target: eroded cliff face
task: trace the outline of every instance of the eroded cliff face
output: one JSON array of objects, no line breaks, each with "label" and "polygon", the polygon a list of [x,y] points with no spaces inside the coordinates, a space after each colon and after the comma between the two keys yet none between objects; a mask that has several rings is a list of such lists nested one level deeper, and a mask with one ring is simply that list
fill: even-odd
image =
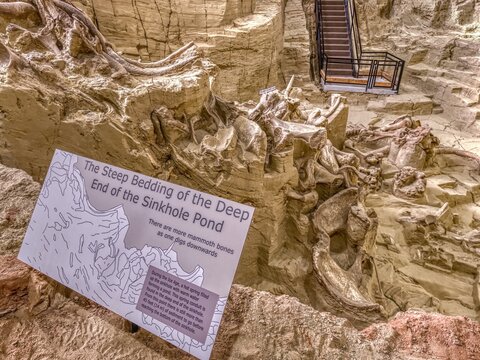
[{"label": "eroded cliff face", "polygon": [[88,0],[84,1],[74,1],[75,5],[84,10],[95,22],[104,35],[108,37],[122,51],[127,55],[138,56],[146,60],[156,60],[164,57],[191,40],[190,36],[203,36],[206,42],[209,34],[213,34],[219,30],[223,30],[224,26],[232,24],[235,19],[245,17],[253,14],[256,7],[255,0],[240,1],[236,0],[190,1],[167,0],[147,1],[140,2],[134,1],[109,1]]},{"label": "eroded cliff face", "polygon": [[432,31],[444,31],[453,30],[463,32],[469,32],[473,33],[478,31],[478,20],[480,13],[480,9],[477,2],[473,0],[460,1],[450,0],[437,0],[431,1],[423,0],[405,1],[383,0],[357,0],[357,6],[363,20],[360,24],[368,32],[365,35],[366,39],[370,39],[381,38],[387,34],[395,34],[399,28],[403,30],[410,28],[417,28],[421,27],[429,29]]},{"label": "eroded cliff face", "polygon": [[[313,82],[319,82],[316,48],[315,0],[240,1],[228,0],[210,2],[170,1],[131,2],[127,1],[89,1],[73,1],[87,12],[99,27],[120,50],[129,56],[150,60],[161,58],[189,41],[195,41],[212,61],[222,69],[215,84],[217,93],[230,100],[244,101],[257,98],[259,90],[273,85],[282,86],[293,74],[297,75],[295,84],[307,88]],[[455,116],[459,119],[454,123],[458,127],[464,127],[476,121],[480,115],[478,101],[478,80],[475,75],[478,64],[478,20],[480,16],[478,3],[473,0],[458,3],[452,0],[400,2],[388,0],[376,1],[362,0],[356,2],[364,47],[390,50],[407,61],[407,70],[402,84],[412,86],[432,97],[437,105],[441,103],[446,116]]]},{"label": "eroded cliff face", "polygon": [[449,0],[427,1],[375,1],[363,0],[357,2],[357,6],[364,45],[371,48],[385,48],[405,59],[407,67],[403,83],[404,93],[408,92],[419,91],[430,97],[443,113],[445,118],[450,119],[451,125],[457,128],[476,128],[480,115],[480,81],[479,76],[480,54],[480,4],[476,1],[457,1]]},{"label": "eroded cliff face", "polygon": [[283,42],[283,7],[282,0],[246,0],[182,1],[176,0],[138,1],[106,1],[90,0],[72,2],[86,11],[109,40],[125,55],[146,60],[156,60],[164,57],[188,42],[193,41],[203,50],[206,56],[222,70],[219,74],[215,83],[215,89],[218,94],[230,100],[245,101],[256,97],[260,89],[285,84],[281,69]]},{"label": "eroded cliff face", "polygon": [[301,0],[287,0],[285,8],[284,42],[282,70],[286,78],[290,78],[294,74],[296,80],[295,85],[305,84],[310,82],[310,40],[304,8]]}]

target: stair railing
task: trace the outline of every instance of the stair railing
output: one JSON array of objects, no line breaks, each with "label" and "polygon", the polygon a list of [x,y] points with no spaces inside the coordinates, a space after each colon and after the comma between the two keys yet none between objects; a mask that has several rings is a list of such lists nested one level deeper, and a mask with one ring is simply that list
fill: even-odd
[{"label": "stair railing", "polygon": [[324,65],[325,45],[323,16],[321,0],[315,0],[315,9],[317,25],[317,34],[316,32],[317,39],[317,52],[320,69],[323,69]]},{"label": "stair railing", "polygon": [[317,24],[317,53],[321,80],[322,84],[332,83],[343,84],[348,83],[337,77],[329,75],[329,67],[338,64],[351,64],[353,77],[357,79],[357,83],[363,85],[366,92],[373,88],[388,89],[398,93],[405,65],[405,61],[388,52],[382,51],[364,51],[362,46],[355,3],[355,0],[344,0],[345,11],[350,44],[350,58],[329,57],[325,51],[324,25],[322,9],[322,0],[315,0],[315,8]]},{"label": "stair railing", "polygon": [[[355,3],[355,0],[344,0],[345,14],[346,12],[347,27],[349,34],[350,48],[351,54],[351,58],[357,60],[361,58],[362,52],[362,47],[359,27],[358,24],[358,20]],[[358,77],[360,69],[356,64],[352,68],[354,77]]]}]

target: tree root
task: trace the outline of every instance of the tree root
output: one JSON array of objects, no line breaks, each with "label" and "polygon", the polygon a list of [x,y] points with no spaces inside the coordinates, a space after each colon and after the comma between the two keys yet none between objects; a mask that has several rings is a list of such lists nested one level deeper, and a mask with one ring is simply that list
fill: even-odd
[{"label": "tree root", "polygon": [[[156,62],[145,63],[125,58],[117,53],[112,44],[108,42],[89,17],[84,14],[81,10],[66,2],[58,0],[32,0],[32,4],[22,2],[0,3],[0,14],[6,14],[19,18],[29,14],[39,14],[43,27],[39,32],[32,32],[19,26],[15,29],[27,32],[35,39],[41,41],[44,46],[58,55],[65,49],[71,49],[71,34],[78,35],[87,50],[106,59],[113,71],[112,78],[129,74],[140,76],[160,76],[179,71],[185,67],[194,63],[199,57],[196,46],[192,43],[187,44],[170,55],[166,58]],[[76,57],[77,51],[71,51],[69,56]]]}]

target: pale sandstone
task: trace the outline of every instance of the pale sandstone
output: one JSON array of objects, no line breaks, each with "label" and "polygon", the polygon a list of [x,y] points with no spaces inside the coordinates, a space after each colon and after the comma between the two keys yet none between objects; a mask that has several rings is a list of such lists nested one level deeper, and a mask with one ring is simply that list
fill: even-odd
[{"label": "pale sandstone", "polygon": [[[357,2],[357,7],[364,46],[368,48],[386,49],[406,60],[406,69],[402,87],[406,93],[421,91],[439,105],[437,112],[442,113],[454,127],[461,128],[477,127],[477,122],[480,118],[480,87],[478,65],[480,48],[479,33],[480,6],[478,2],[469,0],[461,2],[451,0],[439,1],[420,0],[409,2],[397,2],[390,0],[362,0]],[[417,89],[410,89],[411,84]]]},{"label": "pale sandstone", "polygon": [[140,57],[145,60],[158,60],[190,41],[195,41],[209,59],[222,69],[217,78],[215,89],[218,94],[228,99],[240,101],[256,98],[260,89],[275,85],[279,86],[285,83],[281,70],[283,43],[283,23],[282,0],[218,0],[210,1],[176,0],[138,1],[114,0],[105,1],[89,0],[88,2],[74,1],[88,12],[104,34],[119,50],[132,57]]},{"label": "pale sandstone", "polygon": [[433,108],[433,103],[431,99],[420,93],[409,93],[400,95],[388,96],[381,100],[371,101],[367,104],[367,110],[382,113],[398,114],[399,115],[408,114],[413,116],[416,115],[428,115],[432,114]]},{"label": "pale sandstone", "polygon": [[40,188],[39,184],[33,181],[31,177],[24,172],[19,170],[8,168],[0,164],[0,255],[15,253],[18,249],[35,204]]},{"label": "pale sandstone", "polygon": [[296,80],[296,85],[303,85],[310,81],[310,42],[305,13],[302,4],[302,0],[287,0],[285,8],[284,42],[283,53],[283,60],[282,69],[284,74],[287,79],[294,75]]},{"label": "pale sandstone", "polygon": [[[302,284],[312,282],[311,288],[320,288],[314,279],[310,256],[310,245],[290,247],[290,236],[295,236],[305,243],[311,241],[307,216],[302,214],[299,230],[291,224],[299,217],[295,210],[303,205],[299,200],[286,207],[291,189],[297,187],[299,178],[294,158],[301,158],[302,140],[316,153],[328,138],[342,146],[343,135],[331,131],[344,132],[348,113],[344,99],[337,98],[327,110],[319,109],[311,121],[321,120],[318,125],[307,125],[296,122],[297,118],[306,116],[299,106],[299,100],[289,94],[299,93],[291,87],[285,92],[274,91],[279,101],[268,110],[283,120],[272,123],[288,136],[279,139],[266,128],[251,131],[249,126],[230,129],[240,113],[246,114],[249,109],[228,104],[213,95],[210,86],[215,76],[215,67],[206,60],[195,46],[184,48],[168,61],[175,65],[174,59],[186,57],[187,64],[168,71],[157,65],[127,63],[105,43],[97,55],[91,49],[93,40],[82,31],[91,31],[104,43],[95,29],[81,30],[72,28],[68,7],[66,13],[62,13],[62,22],[50,21],[59,34],[68,33],[69,37],[59,37],[64,52],[54,58],[49,51],[52,44],[35,41],[27,30],[8,28],[3,65],[0,106],[3,112],[1,133],[4,143],[1,153],[3,163],[24,169],[40,181],[44,175],[54,149],[59,148],[215,194],[255,206],[257,210],[235,281],[267,288],[272,286],[281,292],[296,295],[306,303],[323,306],[321,297],[316,290],[312,296]],[[240,139],[225,151],[217,152],[211,138],[222,139],[229,134]],[[183,118],[190,121],[197,116],[202,117],[197,130],[189,136]],[[264,120],[243,119],[258,129]],[[278,141],[278,150],[266,149],[266,136],[271,144]],[[183,141],[195,135],[201,146]],[[161,131],[178,132],[175,136],[162,136]],[[159,71],[159,75],[141,76],[148,71]],[[291,137],[298,137],[294,150]],[[16,42],[18,36],[24,36],[26,41]],[[221,118],[221,107],[229,109]],[[159,126],[158,121],[167,122],[167,126]],[[250,147],[250,136],[255,145]],[[328,160],[337,163],[336,157]],[[16,86],[21,79],[22,87]]]},{"label": "pale sandstone", "polygon": [[[440,360],[447,356],[460,360],[477,358],[480,353],[479,335],[480,325],[463,317],[450,317],[416,311],[397,314],[391,322],[374,325],[360,332],[347,321],[327,313],[321,313],[287,296],[277,296],[235,284],[231,292],[211,359],[249,359],[253,358],[270,359],[278,358],[299,359],[351,359],[406,360],[411,358]],[[0,316],[0,342],[3,358],[9,360],[26,358],[30,354],[38,354],[50,358],[75,359],[117,359],[127,357],[133,359],[192,359],[190,356],[143,330],[135,334],[125,333],[123,321],[116,315],[72,293],[66,297],[57,293],[55,302],[46,294],[54,292],[53,286],[47,284],[41,299],[50,305],[41,312],[29,312],[24,304],[17,302],[18,308],[14,314]],[[35,275],[31,278],[40,284],[46,283]],[[36,299],[37,295],[29,291],[29,299]],[[0,272],[6,264],[0,257]],[[26,285],[18,283],[18,288],[26,290]]]},{"label": "pale sandstone", "polygon": [[[1,135],[5,142],[0,154],[5,164],[25,169],[37,179],[42,179],[55,146],[255,206],[257,210],[235,281],[278,294],[294,295],[299,301],[235,287],[232,300],[241,310],[232,309],[232,335],[221,343],[218,357],[302,357],[372,358],[371,346],[349,346],[358,340],[356,331],[344,320],[316,312],[307,305],[349,318],[359,327],[414,307],[477,319],[479,306],[477,227],[479,212],[475,200],[479,185],[474,170],[479,157],[440,147],[429,128],[408,117],[372,123],[370,127],[349,129],[345,135],[348,107],[340,96],[323,110],[301,102],[301,92],[290,87],[263,97],[259,103],[233,104],[215,97],[216,92],[236,94],[237,88],[225,84],[246,78],[236,100],[252,95],[266,78],[254,77],[265,69],[255,58],[239,79],[233,62],[219,53],[229,37],[210,32],[219,44],[207,52],[221,64],[215,83],[215,68],[193,47],[188,64],[159,75],[145,77],[124,73],[100,56],[82,47],[90,45],[88,39],[65,44],[70,52],[55,56],[22,30],[23,40],[11,29],[0,47],[1,91]],[[44,352],[51,357],[105,357],[104,347],[119,347],[115,356],[128,356],[115,337],[122,333],[102,322],[85,319],[89,315],[65,299],[70,294],[35,274],[30,278],[28,314],[40,314],[32,318],[33,328],[8,317],[2,335],[24,338],[34,336],[39,340],[16,350],[10,337],[5,348],[13,356],[23,356],[22,350]],[[244,45],[246,34],[254,34],[262,44],[283,39],[280,2],[259,2],[251,15],[233,20],[224,30]],[[404,200],[392,195],[394,175],[406,165],[418,172],[425,171],[427,186],[419,186],[413,199]],[[305,23],[311,31],[312,2],[304,1],[305,19],[289,5],[288,12],[295,14],[286,34],[292,48],[306,40],[304,31],[292,32],[295,23]],[[406,102],[411,112],[432,112],[434,103],[429,98],[387,99],[391,112],[401,111]],[[130,357],[178,356],[177,352],[144,334],[147,344],[155,343],[155,351],[139,347]],[[469,67],[474,61],[465,44],[451,58]],[[415,351],[415,356],[437,356],[423,337],[423,353]],[[389,328],[384,346],[387,352],[396,352]],[[434,55],[419,51],[413,61],[417,65]],[[18,231],[6,238],[17,248],[22,235]],[[477,345],[463,353],[452,347],[461,356],[478,356]],[[93,345],[88,349],[75,347],[77,336]],[[61,342],[48,349],[54,327]],[[84,337],[86,327],[106,336]],[[68,18],[56,29],[61,33],[70,29]],[[70,321],[78,322],[78,328],[64,331]],[[329,327],[342,329],[330,337]],[[234,74],[223,71],[222,60]],[[133,348],[131,337],[122,337]],[[246,327],[235,332],[243,320]],[[467,78],[456,72],[456,80]],[[427,316],[423,322],[436,324]],[[440,50],[448,53],[448,45]]]}]

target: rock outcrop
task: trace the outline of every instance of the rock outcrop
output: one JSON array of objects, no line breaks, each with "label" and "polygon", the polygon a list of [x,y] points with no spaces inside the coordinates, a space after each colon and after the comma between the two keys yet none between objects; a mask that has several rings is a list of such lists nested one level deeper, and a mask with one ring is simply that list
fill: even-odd
[{"label": "rock outcrop", "polygon": [[[24,169],[38,179],[42,179],[54,148],[60,148],[95,158],[100,158],[111,163],[253,205],[258,209],[237,275],[236,281],[298,296],[305,303],[320,307],[325,306],[317,291],[310,295],[302,283],[311,281],[311,288],[322,289],[338,300],[350,296],[341,289],[341,284],[325,280],[319,282],[314,278],[327,271],[318,265],[314,274],[312,262],[312,246],[320,239],[315,239],[308,216],[320,199],[315,190],[318,182],[324,189],[321,198],[328,198],[343,188],[357,184],[355,157],[339,150],[343,145],[348,113],[345,98],[335,96],[326,110],[301,104],[301,91],[293,88],[293,77],[285,91],[274,90],[262,97],[262,101],[254,107],[251,103],[240,106],[221,99],[211,90],[216,68],[205,59],[195,45],[187,44],[163,60],[147,63],[130,60],[122,56],[103,36],[92,21],[76,8],[58,0],[35,3],[38,14],[36,27],[24,28],[23,17],[13,18],[6,30],[5,42],[0,43],[4,51],[0,106],[3,112],[1,133],[5,142],[0,154],[3,163]],[[355,272],[364,255],[355,248],[355,267],[350,263],[342,270],[329,256],[328,241],[322,245],[322,257],[326,257],[339,273]],[[358,281],[345,274],[344,280],[352,290],[356,288]],[[298,245],[290,246],[289,236],[298,237]],[[370,300],[362,295],[362,303],[367,304]],[[346,203],[344,210],[348,212],[350,203]]]},{"label": "rock outcrop", "polygon": [[[186,1],[155,1],[141,2],[88,0],[73,2],[88,13],[102,32],[127,56],[149,60],[155,60],[165,56],[190,41],[195,41],[210,59],[222,69],[216,81],[216,92],[229,100],[247,100],[258,97],[258,90],[274,85],[281,86],[292,75],[297,75],[296,84],[309,88],[312,80],[319,81],[316,46],[315,2],[311,0],[240,1],[234,0],[218,0],[201,3]],[[478,67],[478,21],[480,8],[474,0],[459,3],[452,1],[432,1],[406,2],[361,0],[357,2],[359,22],[365,48],[387,49],[407,60],[408,67],[403,83],[412,85],[425,94],[433,98],[434,105],[447,116],[457,118],[456,125],[461,128],[475,123],[479,116],[478,90],[479,84],[475,74]]]},{"label": "rock outcrop", "polygon": [[[414,173],[430,168],[438,172],[434,162],[446,155],[448,149],[438,147],[438,141],[428,127],[409,117],[403,117],[381,127],[346,131],[348,112],[345,97],[333,96],[327,109],[319,109],[304,101],[300,90],[293,87],[293,77],[284,91],[272,89],[256,104],[250,102],[242,105],[224,100],[215,93],[215,79],[218,69],[208,61],[194,44],[187,44],[164,59],[154,62],[139,62],[123,57],[104,37],[90,19],[74,7],[58,0],[45,3],[39,0],[36,19],[27,21],[22,17],[9,16],[11,24],[6,27],[3,64],[0,104],[3,114],[1,131],[5,146],[0,150],[1,160],[9,166],[19,167],[41,180],[55,147],[64,149],[255,206],[257,210],[236,277],[237,282],[275,293],[292,295],[317,309],[326,310],[348,317],[360,327],[413,305],[398,305],[407,297],[401,294],[399,299],[384,296],[391,283],[388,279],[383,282],[376,269],[377,213],[367,206],[369,194],[411,194],[409,179],[392,189],[388,182],[402,167],[411,166]],[[476,318],[475,298],[471,296],[459,307],[446,307],[449,314],[463,313]],[[452,265],[449,271],[475,275],[476,256],[463,267]],[[412,198],[423,198],[425,177],[419,177]],[[419,306],[441,310],[446,303],[433,301]],[[433,299],[449,301],[450,297],[431,294]],[[438,206],[434,197],[428,197],[428,206]],[[37,27],[24,28],[29,21],[36,21]],[[474,288],[471,281],[466,284],[465,290]]]},{"label": "rock outcrop", "polygon": [[257,97],[259,89],[285,84],[281,70],[283,43],[283,28],[284,20],[282,0],[254,0],[174,1],[161,0],[153,1],[106,1],[91,0],[87,1],[72,1],[90,15],[102,33],[121,51],[128,56],[145,60],[159,60],[189,42],[194,41],[210,60],[223,70],[218,74],[215,86],[217,94],[229,100],[245,101]]},{"label": "rock outcrop", "polygon": [[[322,109],[306,101],[301,90],[293,85],[306,82],[308,70],[314,75],[314,56],[308,64],[303,57],[314,52],[313,1],[224,1],[185,3],[178,6],[173,2],[80,2],[92,19],[69,3],[58,0],[37,0],[30,2],[0,2],[0,163],[23,170],[41,183],[54,149],[59,148],[254,206],[256,210],[235,280],[230,302],[214,353],[216,358],[302,358],[389,359],[394,352],[398,358],[479,357],[478,324],[470,320],[409,311],[413,308],[478,319],[480,308],[479,208],[476,202],[480,189],[479,156],[462,149],[446,147],[420,116],[444,110],[444,114],[469,114],[452,119],[452,126],[474,128],[478,98],[473,67],[478,56],[468,40],[434,49],[433,42],[409,59],[408,79],[419,90],[433,87],[427,97],[416,95],[370,101],[370,111],[408,114],[392,120],[378,118],[366,126],[348,124],[349,109],[346,97],[335,94]],[[0,165],[0,354],[13,359],[37,353],[53,358],[93,357],[178,358],[185,356],[143,331],[136,335],[123,333],[121,320],[14,260],[40,185],[23,172]],[[462,40],[470,29],[468,17],[451,24],[438,17],[428,25],[445,24],[463,32]],[[445,92],[428,81],[439,78],[467,84],[460,89],[455,82]],[[386,1],[379,16],[388,20],[400,5]],[[299,70],[299,83],[292,77],[285,89],[281,66],[287,75]],[[256,101],[238,103],[256,96],[258,89],[276,84]],[[456,108],[454,96],[471,96],[473,100]],[[431,76],[435,64],[447,69]],[[411,336],[420,339],[421,347],[412,342]],[[415,41],[396,33],[410,45]],[[401,40],[389,45],[400,50]],[[469,341],[469,345],[459,349],[458,343]],[[395,317],[390,323],[371,325]]]},{"label": "rock outcrop", "polygon": [[40,190],[40,185],[24,172],[20,170],[8,168],[0,164],[0,255],[13,254],[18,251],[37,198]]},{"label": "rock outcrop", "polygon": [[[234,284],[229,298],[222,323],[212,355],[212,359],[288,358],[293,359],[369,359],[388,360],[395,354],[395,359],[449,359],[464,360],[477,358],[480,354],[480,325],[466,318],[446,316],[415,311],[400,313],[389,323],[373,325],[359,333],[348,321],[326,313],[321,313],[287,296],[277,296]],[[135,334],[125,332],[125,325],[119,317],[83,298],[56,290],[52,282],[37,275],[16,260],[0,256],[0,292],[3,296],[0,305],[13,304],[8,311],[0,314],[0,353],[5,360],[23,359],[33,354],[51,358],[75,359],[80,358],[107,359],[129,358],[134,359],[191,359],[188,355],[143,330]],[[46,304],[41,310],[31,304]]]},{"label": "rock outcrop", "polygon": [[366,48],[386,48],[406,60],[407,67],[403,83],[407,93],[419,91],[432,99],[435,107],[450,121],[452,126],[458,128],[474,128],[478,132],[478,120],[480,120],[480,81],[478,76],[480,44],[478,40],[480,31],[480,4],[475,1],[429,1],[397,2],[389,0],[360,0],[357,5],[364,44]]},{"label": "rock outcrop", "polygon": [[302,0],[287,0],[285,7],[284,42],[282,55],[283,61],[282,66],[282,70],[286,78],[289,78],[295,74],[296,81],[295,85],[298,86],[308,84],[310,81],[310,40],[309,33],[307,29],[307,20],[303,7]]}]

